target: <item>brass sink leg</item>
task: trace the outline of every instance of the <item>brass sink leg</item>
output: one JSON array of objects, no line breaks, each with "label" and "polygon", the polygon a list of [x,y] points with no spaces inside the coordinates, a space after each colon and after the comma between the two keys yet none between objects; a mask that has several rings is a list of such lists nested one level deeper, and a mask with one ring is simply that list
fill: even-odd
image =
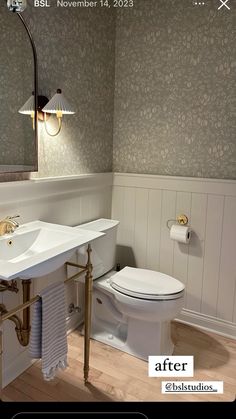
[{"label": "brass sink leg", "polygon": [[92,271],[93,267],[91,261],[91,254],[92,250],[90,245],[88,245],[87,252],[88,256],[86,268],[85,285],[85,319],[84,342],[84,382],[86,385],[88,381],[89,371],[89,365],[90,345],[90,338],[91,322],[92,300],[92,290],[93,284]]},{"label": "brass sink leg", "polygon": [[[23,324],[20,332],[20,336],[21,340],[20,342],[22,346],[26,346],[29,344],[30,332],[31,329],[30,324],[30,307],[28,307],[23,310]],[[23,303],[25,303],[30,300],[30,289],[31,281],[30,279],[28,280],[22,280],[23,294]],[[18,339],[19,341],[19,337],[18,335]]]}]

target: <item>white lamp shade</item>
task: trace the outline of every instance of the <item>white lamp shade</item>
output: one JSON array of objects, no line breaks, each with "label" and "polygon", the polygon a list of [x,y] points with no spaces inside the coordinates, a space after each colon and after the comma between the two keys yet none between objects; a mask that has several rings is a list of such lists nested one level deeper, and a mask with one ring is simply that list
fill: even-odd
[{"label": "white lamp shade", "polygon": [[67,100],[61,92],[59,88],[57,92],[41,111],[48,113],[53,113],[62,112],[62,114],[73,114],[75,113],[71,107]]},{"label": "white lamp shade", "polygon": [[18,112],[22,114],[29,115],[31,115],[33,111],[34,113],[35,111],[35,98],[33,94],[31,96],[19,110]]}]

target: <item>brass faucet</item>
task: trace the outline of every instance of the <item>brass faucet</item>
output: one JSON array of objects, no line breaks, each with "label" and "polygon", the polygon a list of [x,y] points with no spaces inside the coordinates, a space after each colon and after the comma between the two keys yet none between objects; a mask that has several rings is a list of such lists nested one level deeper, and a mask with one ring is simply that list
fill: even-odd
[{"label": "brass faucet", "polygon": [[18,226],[19,228],[19,225],[17,221],[15,221],[15,218],[21,217],[18,215],[15,216],[8,216],[4,219],[0,221],[0,236],[2,236],[6,234],[13,233]]}]

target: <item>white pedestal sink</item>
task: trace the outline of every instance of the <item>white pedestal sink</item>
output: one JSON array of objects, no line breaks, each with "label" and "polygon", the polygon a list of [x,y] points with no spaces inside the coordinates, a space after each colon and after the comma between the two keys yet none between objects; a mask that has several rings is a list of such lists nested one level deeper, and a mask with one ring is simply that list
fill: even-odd
[{"label": "white pedestal sink", "polygon": [[103,233],[80,229],[75,229],[71,227],[37,221],[33,221],[22,225],[13,233],[5,235],[0,237],[0,279],[11,281],[16,278],[25,279],[29,279],[46,275],[54,271],[65,263],[73,254],[78,247],[82,246],[105,234]]}]

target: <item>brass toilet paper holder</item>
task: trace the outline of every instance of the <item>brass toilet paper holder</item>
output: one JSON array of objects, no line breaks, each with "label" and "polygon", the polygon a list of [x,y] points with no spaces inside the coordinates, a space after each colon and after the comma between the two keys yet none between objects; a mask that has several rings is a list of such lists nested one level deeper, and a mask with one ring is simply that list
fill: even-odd
[{"label": "brass toilet paper holder", "polygon": [[176,219],[171,219],[167,220],[167,223],[166,224],[168,229],[170,230],[171,228],[169,224],[171,222],[176,223],[176,222],[180,225],[186,226],[187,225],[189,220],[188,221],[188,217],[184,214],[181,214],[177,216]]}]

